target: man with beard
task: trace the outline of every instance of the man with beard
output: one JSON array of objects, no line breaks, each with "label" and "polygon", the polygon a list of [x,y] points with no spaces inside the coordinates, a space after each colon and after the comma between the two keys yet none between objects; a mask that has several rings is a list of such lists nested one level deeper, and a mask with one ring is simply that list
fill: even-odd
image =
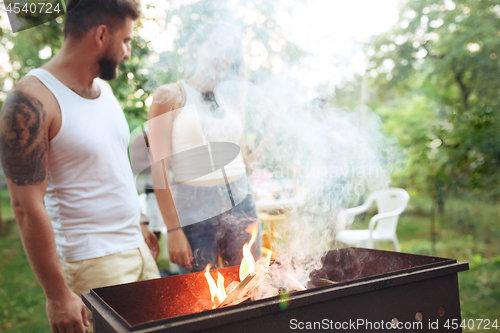
[{"label": "man with beard", "polygon": [[88,324],[85,306],[80,298],[82,293],[98,287],[159,277],[158,270],[145,238],[156,256],[158,249],[155,237],[147,227],[140,224],[141,217],[139,203],[127,154],[129,131],[122,109],[105,80],[115,80],[119,63],[130,58],[133,23],[140,14],[140,4],[133,0],[72,0],[69,5],[65,25],[65,40],[59,53],[42,67],[31,71],[16,85],[3,105],[0,117],[0,154],[11,196],[11,200],[26,254],[46,296],[46,311],[53,332],[83,332]]}]

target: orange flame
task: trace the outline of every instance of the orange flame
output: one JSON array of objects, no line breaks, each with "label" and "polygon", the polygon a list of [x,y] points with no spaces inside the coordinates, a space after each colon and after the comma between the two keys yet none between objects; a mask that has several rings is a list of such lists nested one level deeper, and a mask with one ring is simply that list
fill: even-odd
[{"label": "orange flame", "polygon": [[211,295],[211,299],[213,303],[215,299],[216,296],[218,300],[218,304],[222,303],[226,298],[226,293],[224,287],[224,279],[222,275],[218,272],[217,286],[210,273],[210,265],[209,263],[206,267],[205,276],[207,280],[209,287]]},{"label": "orange flame", "polygon": [[268,268],[270,264],[272,253],[272,251],[266,248],[261,248],[262,252],[266,255],[266,268]]},{"label": "orange flame", "polygon": [[239,273],[240,281],[243,281],[247,275],[254,272],[255,264],[255,260],[251,252],[251,248],[255,241],[257,236],[258,230],[258,222],[255,222],[245,230],[252,235],[250,241],[243,246],[243,258],[240,267]]}]

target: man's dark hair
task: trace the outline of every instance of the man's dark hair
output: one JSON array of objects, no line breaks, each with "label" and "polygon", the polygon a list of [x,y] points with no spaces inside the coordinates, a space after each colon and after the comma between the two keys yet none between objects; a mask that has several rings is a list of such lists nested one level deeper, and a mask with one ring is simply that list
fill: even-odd
[{"label": "man's dark hair", "polygon": [[79,38],[83,36],[93,27],[101,25],[106,25],[112,31],[123,26],[128,15],[135,21],[141,15],[140,0],[71,0],[67,7],[67,11],[64,30],[64,34],[65,38],[70,36]]}]

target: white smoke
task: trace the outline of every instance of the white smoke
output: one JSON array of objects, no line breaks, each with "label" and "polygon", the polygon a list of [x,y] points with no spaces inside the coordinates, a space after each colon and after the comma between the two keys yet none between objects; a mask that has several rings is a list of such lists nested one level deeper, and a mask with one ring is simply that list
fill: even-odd
[{"label": "white smoke", "polygon": [[[277,285],[292,287],[294,278],[306,286],[311,272],[321,267],[321,252],[336,248],[335,234],[341,226],[338,215],[342,209],[359,204],[370,192],[389,187],[391,172],[405,166],[406,158],[394,139],[388,138],[380,132],[381,120],[369,107],[361,105],[353,110],[330,107],[326,97],[310,100],[310,89],[305,91],[298,80],[289,74],[297,72],[294,68],[302,70],[300,61],[287,62],[286,54],[280,57],[280,52],[270,54],[260,38],[267,36],[277,44],[269,43],[276,50],[284,50],[283,36],[275,36],[281,29],[276,29],[275,22],[266,22],[266,17],[258,13],[256,8],[274,8],[271,1],[255,1],[255,9],[246,2],[232,1],[215,1],[206,6],[207,12],[202,11],[204,7],[198,4],[190,17],[213,17],[214,6],[220,5],[220,15],[214,20],[230,22],[240,35],[245,51],[244,58],[247,83],[235,85],[234,81],[222,80],[214,89],[216,101],[228,112],[244,109],[245,134],[246,142],[250,150],[256,148],[262,140],[269,140],[263,146],[260,158],[251,162],[249,166],[250,177],[254,180],[254,190],[258,195],[273,188],[282,197],[289,195],[303,195],[303,203],[292,206],[286,212],[286,223],[279,227],[275,236],[282,239],[275,248],[279,260],[269,269],[274,280],[262,283],[275,289]],[[155,61],[148,89],[153,90],[164,83],[160,76],[175,69],[178,73],[168,77],[176,79],[190,67],[188,60],[194,56],[186,54],[188,38],[184,38],[183,31],[195,31],[198,27],[185,25],[199,24],[192,20],[187,23],[179,21],[179,17],[174,15],[176,38],[182,37],[186,42],[175,49],[153,56]],[[158,96],[157,102],[168,101],[172,96]],[[214,41],[226,39],[225,35],[211,35]],[[260,297],[272,295],[265,288],[261,288]],[[266,172],[273,177],[269,180],[261,179]],[[172,23],[166,21],[165,30],[172,29]],[[234,128],[216,128],[230,133]],[[176,3],[176,10],[182,9],[182,5]],[[165,14],[166,20],[173,17]],[[254,31],[259,31],[261,35],[257,36]]]}]

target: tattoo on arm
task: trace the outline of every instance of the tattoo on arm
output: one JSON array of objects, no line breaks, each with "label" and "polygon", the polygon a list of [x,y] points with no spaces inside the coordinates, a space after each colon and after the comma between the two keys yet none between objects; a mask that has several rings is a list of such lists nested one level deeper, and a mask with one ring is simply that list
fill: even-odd
[{"label": "tattoo on arm", "polygon": [[45,111],[41,102],[37,99],[29,95],[19,91],[14,90],[9,95],[2,108],[0,115],[0,156],[5,175],[9,179],[15,184],[19,186],[32,185],[39,185],[45,180],[48,148],[48,141],[47,134],[45,130]]}]

